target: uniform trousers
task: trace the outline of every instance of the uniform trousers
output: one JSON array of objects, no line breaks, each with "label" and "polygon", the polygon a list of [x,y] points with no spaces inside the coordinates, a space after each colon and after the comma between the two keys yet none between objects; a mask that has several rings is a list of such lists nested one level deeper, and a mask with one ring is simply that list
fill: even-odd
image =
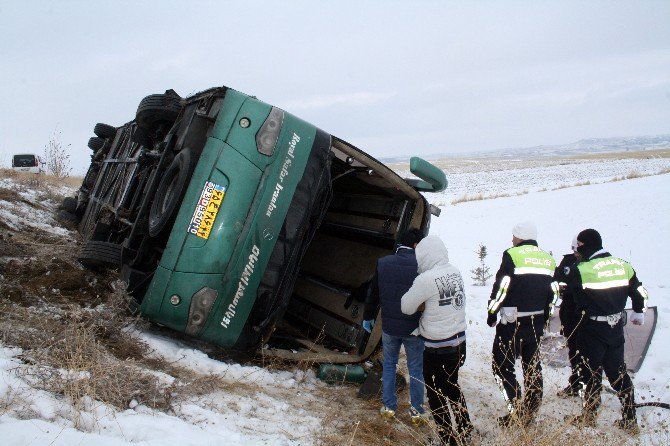
[{"label": "uniform trousers", "polygon": [[594,321],[585,317],[577,333],[577,347],[581,355],[580,374],[580,382],[584,384],[584,411],[595,413],[601,404],[602,372],[604,371],[612,387],[617,393],[622,405],[622,415],[624,420],[635,420],[634,390],[632,381],[626,370],[624,359],[624,321],[620,320],[616,325],[611,326],[605,321]]},{"label": "uniform trousers", "polygon": [[559,316],[562,328],[562,333],[566,340],[569,360],[571,367],[571,373],[569,379],[569,387],[577,391],[579,387],[579,366],[580,356],[577,349],[577,331],[582,320],[585,316],[581,312],[577,312],[574,302],[568,302],[564,300],[561,304],[559,311]]},{"label": "uniform trousers", "polygon": [[[493,346],[493,371],[507,403],[510,414],[518,407],[524,416],[531,416],[535,414],[541,403],[543,392],[542,368],[538,350],[545,319],[543,315],[519,317],[516,322],[504,324],[498,323],[496,327],[496,334]],[[520,386],[515,376],[515,362],[521,356],[525,394],[523,400]]]}]

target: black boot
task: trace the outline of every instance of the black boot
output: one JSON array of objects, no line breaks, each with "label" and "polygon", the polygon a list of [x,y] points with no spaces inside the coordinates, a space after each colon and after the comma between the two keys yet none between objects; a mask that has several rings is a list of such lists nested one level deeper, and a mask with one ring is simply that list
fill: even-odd
[{"label": "black boot", "polygon": [[620,393],[619,397],[622,407],[622,419],[615,422],[615,426],[616,426],[630,434],[635,435],[639,433],[639,429],[636,416],[636,411],[634,401],[634,390],[632,387]]},{"label": "black boot", "polygon": [[527,413],[523,411],[518,411],[513,414],[508,414],[504,416],[498,418],[498,423],[501,427],[505,428],[509,428],[515,426],[520,426],[525,428],[530,426],[533,422],[535,418],[535,413]]},{"label": "black boot", "polygon": [[597,416],[594,411],[590,411],[584,410],[581,415],[573,416],[569,415],[565,417],[565,421],[573,425],[580,427],[588,426],[589,427],[596,427],[596,420]]},{"label": "black boot", "polygon": [[498,418],[498,423],[501,427],[506,428],[512,427],[514,423],[513,415],[512,414],[508,414]]},{"label": "black boot", "polygon": [[618,427],[627,433],[631,435],[638,435],[640,432],[636,417],[632,419],[622,419],[614,421],[614,426]]},{"label": "black boot", "polygon": [[560,390],[557,394],[560,398],[567,398],[579,396],[579,393],[578,388],[569,385],[564,388],[564,389]]}]

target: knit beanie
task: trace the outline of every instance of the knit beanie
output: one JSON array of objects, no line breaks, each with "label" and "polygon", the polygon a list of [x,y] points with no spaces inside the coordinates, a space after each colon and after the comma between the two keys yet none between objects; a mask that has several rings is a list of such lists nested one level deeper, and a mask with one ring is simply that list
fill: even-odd
[{"label": "knit beanie", "polygon": [[533,222],[528,221],[518,223],[513,227],[512,234],[515,237],[521,240],[537,240],[537,231],[536,227]]},{"label": "knit beanie", "polygon": [[578,234],[577,239],[580,242],[582,242],[582,246],[578,247],[578,252],[582,255],[583,259],[587,260],[596,252],[602,249],[602,239],[599,233],[594,229],[587,229],[582,231]]}]

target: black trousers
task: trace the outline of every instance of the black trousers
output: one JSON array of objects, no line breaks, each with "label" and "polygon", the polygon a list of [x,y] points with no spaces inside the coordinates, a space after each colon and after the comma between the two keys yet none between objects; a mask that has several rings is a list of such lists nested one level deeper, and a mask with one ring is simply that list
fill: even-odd
[{"label": "black trousers", "polygon": [[[535,315],[518,318],[516,323],[502,324],[498,323],[496,327],[496,334],[493,346],[493,372],[502,390],[510,412],[518,408],[524,416],[534,415],[541,403],[543,391],[542,369],[538,349],[544,326],[544,315]],[[522,400],[521,389],[515,375],[515,362],[521,356],[525,394]]]},{"label": "black trousers", "polygon": [[571,374],[568,382],[570,387],[575,390],[579,390],[579,370],[580,356],[577,349],[577,331],[584,316],[580,311],[579,314],[573,302],[564,301],[559,310],[559,316],[562,328],[561,332],[566,339],[569,360],[571,367]]},{"label": "black trousers", "polygon": [[635,419],[634,394],[633,384],[626,370],[624,359],[624,344],[623,321],[619,321],[613,328],[606,322],[595,321],[585,318],[577,333],[577,347],[581,355],[580,374],[580,381],[585,385],[584,404],[584,411],[595,413],[601,404],[602,372],[604,371],[612,387],[617,393],[622,405],[622,417],[626,420]]},{"label": "black trousers", "polygon": [[[437,425],[440,437],[443,443],[449,445],[457,445],[462,443],[465,436],[469,435],[473,428],[463,394],[458,383],[458,372],[466,357],[466,343],[464,342],[454,347],[443,347],[438,349],[426,348],[424,352],[424,378],[426,382],[427,394],[431,411]],[[450,407],[453,414],[454,423],[452,425],[452,418],[450,412]]]}]

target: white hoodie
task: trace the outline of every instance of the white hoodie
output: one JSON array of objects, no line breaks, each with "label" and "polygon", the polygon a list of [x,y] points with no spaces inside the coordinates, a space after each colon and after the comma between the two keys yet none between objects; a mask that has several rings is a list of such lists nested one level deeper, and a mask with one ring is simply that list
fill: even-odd
[{"label": "white hoodie", "polygon": [[460,271],[449,263],[447,249],[441,239],[435,236],[428,236],[418,243],[415,250],[418,266],[419,275],[414,281],[412,286],[402,298],[401,303],[401,311],[406,314],[414,314],[420,305],[425,302],[425,307],[419,323],[418,334],[425,339],[427,347],[438,347],[444,345],[454,345],[462,342],[461,336],[457,340],[449,339],[466,330],[465,311],[465,295],[462,277]]}]

